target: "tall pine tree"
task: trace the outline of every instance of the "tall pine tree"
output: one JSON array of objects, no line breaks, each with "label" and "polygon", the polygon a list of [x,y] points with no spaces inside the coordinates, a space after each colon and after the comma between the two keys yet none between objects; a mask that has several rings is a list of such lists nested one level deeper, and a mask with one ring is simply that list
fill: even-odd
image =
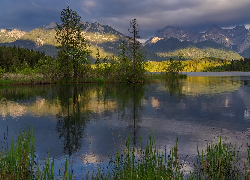
[{"label": "tall pine tree", "polygon": [[136,19],[132,19],[130,22],[130,27],[128,30],[132,35],[132,37],[129,37],[130,44],[130,50],[132,58],[133,66],[133,72],[131,77],[130,78],[132,82],[137,81],[143,81],[143,77],[145,72],[144,64],[145,58],[146,60],[145,52],[141,49],[141,45],[137,38],[140,38],[139,33],[139,26]]},{"label": "tall pine tree", "polygon": [[57,24],[56,36],[57,42],[61,45],[58,47],[60,50],[58,54],[58,57],[61,63],[60,68],[65,77],[72,77],[72,72],[74,78],[77,78],[78,74],[78,69],[84,64],[90,63],[89,62],[89,60],[90,50],[88,49],[89,45],[83,34],[83,26],[80,22],[81,17],[76,13],[78,12],[71,10],[68,5],[67,8],[62,10],[61,15],[61,19],[62,23],[61,24]]}]

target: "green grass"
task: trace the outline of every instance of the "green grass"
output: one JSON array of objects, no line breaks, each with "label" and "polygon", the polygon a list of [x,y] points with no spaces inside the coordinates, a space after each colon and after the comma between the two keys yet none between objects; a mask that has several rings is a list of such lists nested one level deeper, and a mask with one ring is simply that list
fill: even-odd
[{"label": "green grass", "polygon": [[206,149],[200,154],[197,144],[197,157],[196,161],[193,165],[193,171],[184,176],[183,164],[178,157],[178,151],[177,140],[175,145],[168,154],[165,149],[164,153],[159,149],[151,135],[150,135],[145,149],[143,149],[142,140],[139,148],[130,145],[130,139],[128,136],[125,148],[121,150],[117,147],[115,159],[111,159],[108,167],[109,171],[102,171],[100,168],[96,174],[97,175],[89,174],[87,179],[112,179],[127,180],[162,179],[170,180],[175,179],[186,179],[190,180],[205,179],[249,179],[249,175],[248,172],[250,168],[250,149],[248,146],[248,157],[243,167],[240,164],[240,155],[235,146],[222,144],[221,135],[217,144],[208,143]]},{"label": "green grass", "polygon": [[3,79],[0,79],[0,85],[8,85],[16,83],[15,82],[15,80],[11,79],[5,79],[7,80]]},{"label": "green grass", "polygon": [[15,148],[12,141],[11,147],[10,149],[5,151],[5,153],[1,152],[0,161],[0,175],[1,179],[31,179],[33,175],[34,160],[35,156],[35,151],[34,140],[33,135],[32,137],[30,133],[25,133],[19,135]]},{"label": "green grass", "polygon": [[23,179],[27,180],[36,179],[53,179],[57,178],[62,179],[67,179],[71,180],[73,176],[72,173],[72,164],[70,168],[66,158],[64,171],[63,175],[55,177],[54,164],[54,157],[51,163],[49,158],[46,160],[43,167],[40,167],[38,160],[35,155],[35,141],[33,131],[29,130],[31,131],[25,132],[25,131],[19,134],[18,138],[14,146],[13,140],[10,148],[5,150],[3,148],[0,152],[0,179],[6,179],[4,180],[13,179]]},{"label": "green grass", "polygon": [[150,134],[148,142],[147,140],[147,145],[145,149],[143,149],[142,138],[141,139],[140,147],[136,148],[130,145],[130,137],[127,137],[126,145],[124,149],[121,150],[117,147],[115,159],[111,159],[108,168],[109,169],[108,173],[102,173],[106,171],[102,171],[100,168],[96,174],[97,175],[88,175],[86,179],[112,179],[127,180],[162,179],[183,179],[183,175],[181,170],[181,166],[178,162],[177,151],[178,151],[177,146],[177,140],[176,145],[171,151],[168,157],[165,149],[165,152],[160,152],[156,145],[154,140]]},{"label": "green grass", "polygon": [[[177,179],[186,179],[190,180],[203,179],[249,179],[250,161],[250,148],[247,149],[248,153],[247,161],[245,161],[243,165],[240,165],[240,153],[237,151],[235,146],[223,144],[221,136],[216,144],[208,143],[206,149],[199,152],[197,144],[197,155],[196,160],[193,164],[193,170],[185,175],[184,166],[183,162],[178,158],[178,138],[174,147],[168,152],[159,148],[151,134],[150,133],[145,149],[141,137],[139,147],[132,146],[130,136],[124,138],[126,139],[124,147],[116,147],[116,156],[110,159],[109,163],[105,170],[99,167],[97,172],[87,173],[86,179],[112,179],[125,180],[164,179],[168,180]],[[3,148],[0,153],[0,179],[73,179],[72,165],[69,166],[67,157],[66,157],[62,173],[55,174],[54,163],[54,156],[51,160],[49,156],[42,167],[35,155],[35,141],[33,131],[29,131],[20,133],[16,143],[11,142],[11,148],[4,150]]]},{"label": "green grass", "polygon": [[[216,144],[210,144],[208,143],[204,154],[203,149],[201,155],[200,154],[197,145],[197,150],[198,154],[197,158],[197,162],[194,168],[194,172],[190,173],[189,179],[248,179],[248,177],[246,173],[245,173],[249,167],[245,166],[246,169],[241,170],[240,167],[240,155],[238,151],[236,151],[236,147],[231,145],[226,145],[222,143],[221,137],[220,135],[219,142]],[[250,156],[248,156],[248,161],[249,163],[249,158]],[[248,149],[249,151],[249,146]]]}]

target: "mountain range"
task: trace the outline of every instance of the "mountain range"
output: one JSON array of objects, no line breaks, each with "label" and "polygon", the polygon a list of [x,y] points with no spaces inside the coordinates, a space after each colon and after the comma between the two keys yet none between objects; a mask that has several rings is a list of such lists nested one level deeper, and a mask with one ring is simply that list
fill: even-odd
[{"label": "mountain range", "polygon": [[[180,41],[183,46],[186,46],[183,44],[192,43],[190,44],[195,43],[195,47],[199,47],[199,43],[204,45],[208,43],[209,42],[211,47],[216,46],[218,46],[214,48],[221,48],[223,47],[225,49],[232,50],[242,55],[247,53],[243,51],[249,51],[250,45],[250,30],[246,29],[244,25],[239,25],[231,29],[223,29],[215,25],[212,25],[208,30],[203,33],[195,32],[187,30],[182,28],[170,26],[166,26],[164,29],[160,30],[157,31],[153,37],[146,41],[146,46],[148,46],[148,49],[152,49],[150,48],[156,49],[157,44],[160,43],[159,47],[162,47],[164,43],[162,42],[172,38],[174,38]],[[215,45],[210,44],[212,43]]]},{"label": "mountain range", "polygon": [[[186,59],[201,57],[206,56],[210,56],[227,59],[239,59],[243,57],[249,57],[250,55],[250,31],[245,28],[245,26],[237,26],[232,29],[223,29],[215,25],[213,25],[210,29],[203,33],[195,32],[180,28],[171,26],[168,26],[161,30],[158,30],[153,37],[152,37],[144,44],[147,60],[161,61],[177,55],[181,52]],[[0,29],[0,45],[15,46],[32,49],[36,51],[44,51],[47,55],[56,56],[58,51],[56,47],[58,44],[55,38],[56,29],[56,24],[53,22],[47,26],[42,26],[29,32],[18,29]],[[118,47],[123,40],[128,41],[128,38],[124,35],[110,26],[97,23],[90,23],[82,21],[86,39],[90,42],[92,51],[91,58],[94,63],[98,47],[101,58],[108,56],[117,55],[119,51]]]}]

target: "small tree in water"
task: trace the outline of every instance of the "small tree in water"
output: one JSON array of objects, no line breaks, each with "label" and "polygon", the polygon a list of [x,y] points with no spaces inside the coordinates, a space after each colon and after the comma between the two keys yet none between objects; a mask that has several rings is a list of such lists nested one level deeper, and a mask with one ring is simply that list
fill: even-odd
[{"label": "small tree in water", "polygon": [[136,19],[134,19],[130,21],[130,27],[128,30],[132,35],[132,37],[129,37],[130,43],[130,48],[131,52],[132,60],[133,67],[131,68],[132,72],[132,73],[129,74],[128,81],[133,81],[131,82],[138,81],[142,81],[145,73],[144,62],[146,58],[145,55],[144,51],[141,49],[141,45],[139,41],[137,41],[137,38],[140,38],[139,33],[139,27]]},{"label": "small tree in water", "polygon": [[166,73],[172,75],[177,75],[183,70],[185,66],[181,64],[183,63],[181,62],[183,59],[183,54],[179,53],[179,59],[177,60],[173,59],[175,58],[170,58],[169,64],[167,68],[166,69]]},{"label": "small tree in water", "polygon": [[71,10],[68,5],[67,8],[62,10],[61,15],[61,19],[62,23],[61,24],[57,24],[56,35],[57,42],[60,44],[58,48],[60,49],[59,53],[58,54],[58,58],[60,62],[60,69],[64,75],[64,77],[72,77],[72,73],[73,71],[73,78],[77,78],[79,68],[80,69],[82,69],[83,65],[84,64],[88,64],[89,60],[90,50],[88,49],[89,45],[83,34],[82,29],[83,31],[83,26],[80,22],[81,17],[76,13],[78,12]]}]

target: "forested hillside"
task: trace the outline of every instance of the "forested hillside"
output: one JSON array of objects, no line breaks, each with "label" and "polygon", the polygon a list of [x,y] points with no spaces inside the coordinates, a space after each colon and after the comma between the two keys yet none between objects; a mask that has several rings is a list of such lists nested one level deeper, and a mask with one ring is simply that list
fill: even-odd
[{"label": "forested hillside", "polygon": [[159,56],[164,57],[168,59],[172,57],[175,58],[179,58],[177,57],[182,56],[182,58],[188,60],[192,59],[196,59],[208,57],[212,57],[221,59],[230,60],[234,59],[235,60],[239,60],[243,58],[243,57],[233,51],[225,50],[226,49],[221,49],[207,48],[201,49],[194,47],[188,47],[186,48],[177,50],[170,52],[161,53],[157,53]]},{"label": "forested hillside", "polygon": [[35,51],[14,46],[12,47],[4,46],[0,46],[0,70],[3,71],[3,70],[7,72],[16,72],[22,69],[22,68],[29,67],[34,68],[34,67],[40,59],[46,58],[50,58],[51,57],[46,57],[45,53],[42,53]]},{"label": "forested hillside", "polygon": [[175,38],[170,38],[168,39],[159,39],[156,41],[153,40],[155,39],[151,39],[151,43],[149,42],[145,45],[146,49],[153,52],[162,57],[166,57],[164,58],[169,59],[172,57],[177,57],[180,55],[182,55],[184,59],[195,59],[200,58],[211,57],[229,60],[235,59],[239,60],[244,57],[241,56],[237,53],[229,48],[226,47],[221,44],[217,43],[213,41],[205,41],[194,43],[195,42],[186,41],[182,41],[182,42]]}]

